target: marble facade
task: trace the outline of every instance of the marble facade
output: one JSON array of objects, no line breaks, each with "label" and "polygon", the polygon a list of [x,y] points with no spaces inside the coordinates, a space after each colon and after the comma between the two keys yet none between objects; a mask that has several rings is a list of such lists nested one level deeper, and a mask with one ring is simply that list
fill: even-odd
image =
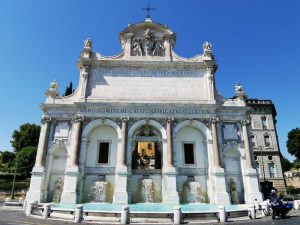
[{"label": "marble facade", "polygon": [[[110,203],[137,203],[143,201],[141,179],[153,182],[145,182],[151,189],[151,201],[176,204],[190,201],[191,197],[187,195],[192,185],[199,201],[218,204],[241,203],[252,203],[256,200],[262,201],[257,171],[254,167],[254,162],[250,136],[249,116],[242,86],[236,85],[235,90],[236,98],[226,99],[218,94],[215,83],[215,75],[217,68],[211,44],[206,41],[203,45],[203,53],[191,58],[184,58],[176,54],[173,49],[176,42],[176,35],[167,26],[155,23],[148,17],[145,22],[130,25],[119,35],[123,51],[116,56],[106,57],[93,51],[91,39],[86,40],[78,62],[79,76],[78,87],[73,94],[63,97],[57,91],[58,84],[54,80],[46,94],[47,98],[41,106],[43,114],[39,144],[35,165],[32,172],[31,185],[26,197],[27,201],[52,202],[56,180],[60,178],[63,184],[60,203],[78,203],[91,201],[90,192],[94,182],[105,181],[106,200]],[[135,153],[139,142],[155,143],[155,158],[151,159],[152,166],[141,168],[138,164],[144,159]]]}]

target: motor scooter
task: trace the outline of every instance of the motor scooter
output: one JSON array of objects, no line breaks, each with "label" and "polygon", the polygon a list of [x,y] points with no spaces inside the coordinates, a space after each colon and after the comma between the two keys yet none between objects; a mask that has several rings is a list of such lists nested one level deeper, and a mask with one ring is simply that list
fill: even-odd
[{"label": "motor scooter", "polygon": [[281,216],[281,218],[285,218],[287,214],[293,207],[294,206],[290,203],[286,202],[283,202],[280,198],[277,202],[273,203],[271,203],[272,211],[272,219],[275,220],[277,216],[278,217]]}]

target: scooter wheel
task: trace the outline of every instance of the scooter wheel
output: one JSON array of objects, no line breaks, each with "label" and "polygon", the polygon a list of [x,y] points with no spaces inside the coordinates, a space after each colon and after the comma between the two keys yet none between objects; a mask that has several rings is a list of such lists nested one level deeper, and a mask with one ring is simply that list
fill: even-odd
[{"label": "scooter wheel", "polygon": [[274,209],[272,212],[272,219],[275,220],[276,218],[276,211]]}]

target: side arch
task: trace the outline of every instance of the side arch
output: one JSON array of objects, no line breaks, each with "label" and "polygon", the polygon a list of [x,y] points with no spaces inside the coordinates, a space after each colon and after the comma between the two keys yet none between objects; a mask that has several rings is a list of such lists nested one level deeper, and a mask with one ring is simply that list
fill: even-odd
[{"label": "side arch", "polygon": [[200,130],[201,133],[206,136],[207,140],[212,140],[212,137],[210,129],[207,126],[200,122],[196,120],[185,120],[176,125],[176,126],[174,130],[174,138],[176,138],[177,134],[178,131],[182,128],[186,126],[190,126],[195,128],[199,130]]},{"label": "side arch", "polygon": [[103,125],[107,125],[115,129],[117,133],[119,140],[122,136],[121,133],[121,129],[118,124],[111,120],[107,119],[96,119],[88,124],[84,129],[82,133],[82,138],[87,138],[90,133],[97,127]]}]

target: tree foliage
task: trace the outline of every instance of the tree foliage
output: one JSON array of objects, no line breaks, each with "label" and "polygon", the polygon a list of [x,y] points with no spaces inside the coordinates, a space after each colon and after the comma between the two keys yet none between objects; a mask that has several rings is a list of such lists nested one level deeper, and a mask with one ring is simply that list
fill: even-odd
[{"label": "tree foliage", "polygon": [[73,93],[74,92],[73,87],[73,85],[71,81],[68,87],[67,85],[64,95],[65,96],[67,96]]},{"label": "tree foliage", "polygon": [[1,151],[0,158],[0,170],[4,172],[8,172],[9,168],[13,167],[15,161],[14,161],[16,154],[12,152],[6,151],[2,152]]},{"label": "tree foliage", "polygon": [[294,128],[296,129],[292,129],[288,134],[288,139],[286,145],[289,153],[293,155],[298,159],[300,159],[300,129],[298,128]]},{"label": "tree foliage", "polygon": [[282,168],[284,172],[288,171],[292,168],[293,164],[293,163],[288,160],[288,159],[281,155],[281,158]]},{"label": "tree foliage", "polygon": [[30,177],[30,173],[35,163],[37,149],[38,148],[30,146],[32,147],[25,147],[18,153],[18,173],[24,174],[27,176],[25,177]]},{"label": "tree foliage", "polygon": [[21,150],[22,148],[27,147],[37,147],[38,145],[40,129],[40,126],[34,124],[26,123],[22,125],[21,125],[19,129],[20,130],[15,130],[12,135],[12,142],[11,140],[12,146],[16,152],[22,151]]}]

